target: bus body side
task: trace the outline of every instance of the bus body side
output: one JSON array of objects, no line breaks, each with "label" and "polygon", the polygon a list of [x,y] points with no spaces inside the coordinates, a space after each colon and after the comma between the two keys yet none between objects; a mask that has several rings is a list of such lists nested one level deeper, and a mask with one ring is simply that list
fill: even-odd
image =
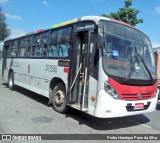
[{"label": "bus body side", "polygon": [[[5,73],[5,79],[7,82],[12,71],[14,74],[14,84],[22,87],[37,93],[43,95],[47,97],[49,97],[49,88],[52,80],[57,79],[59,79],[59,81],[63,81],[66,87],[67,87],[67,73],[64,73],[64,67],[59,67],[58,65],[58,61],[60,60],[42,59],[25,59],[13,58],[9,58],[7,61],[7,70]],[[46,69],[46,65],[49,66],[53,67],[53,71],[52,72],[47,70],[44,69]],[[13,64],[10,66],[11,62]]]},{"label": "bus body side", "polygon": [[[50,92],[50,88],[52,87],[59,82],[63,83],[65,87],[66,89],[68,80],[67,82],[68,73],[64,71],[65,66],[59,66],[59,61],[61,61],[69,63],[67,52],[66,54],[64,50],[63,52],[65,53],[60,53],[61,55],[59,56],[49,55],[49,50],[51,46],[52,43],[46,43],[39,44],[31,42],[30,45],[26,46],[25,51],[21,50],[21,46],[20,43],[21,39],[25,38],[24,36],[23,38],[19,38],[12,40],[4,42],[4,46],[3,48],[6,54],[5,55],[3,59],[3,71],[2,78],[9,83],[9,79],[11,75],[12,72],[14,76],[14,85],[17,85],[32,91],[36,93],[40,94],[49,98]],[[17,39],[19,43],[15,49],[18,51],[14,53],[13,46],[14,48],[14,42],[16,43]],[[61,45],[64,49],[64,45],[62,45],[60,41],[59,43],[53,43],[54,44]],[[42,49],[38,50],[38,46],[42,46],[44,48]],[[63,43],[68,43],[68,41],[63,41]],[[32,51],[33,46],[35,50]],[[27,56],[26,54],[25,56],[26,52],[27,50]],[[30,37],[31,36],[27,36],[25,37]],[[50,37],[45,37],[48,38]]]}]

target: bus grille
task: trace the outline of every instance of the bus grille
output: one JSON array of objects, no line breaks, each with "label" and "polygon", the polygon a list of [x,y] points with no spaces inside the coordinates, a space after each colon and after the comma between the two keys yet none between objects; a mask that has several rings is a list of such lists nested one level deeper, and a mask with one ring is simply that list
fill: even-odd
[{"label": "bus grille", "polygon": [[122,94],[122,100],[128,100],[126,101],[130,100],[128,101],[133,100],[145,100],[149,99],[153,97],[153,94],[151,93],[147,93],[145,94],[141,94],[141,96],[138,95],[140,94]]}]

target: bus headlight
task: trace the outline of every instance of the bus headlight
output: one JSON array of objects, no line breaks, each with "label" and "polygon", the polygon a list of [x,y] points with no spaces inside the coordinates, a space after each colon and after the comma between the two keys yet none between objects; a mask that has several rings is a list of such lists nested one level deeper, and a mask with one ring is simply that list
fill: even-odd
[{"label": "bus headlight", "polygon": [[104,90],[115,99],[119,99],[119,96],[117,92],[108,82],[104,82]]}]

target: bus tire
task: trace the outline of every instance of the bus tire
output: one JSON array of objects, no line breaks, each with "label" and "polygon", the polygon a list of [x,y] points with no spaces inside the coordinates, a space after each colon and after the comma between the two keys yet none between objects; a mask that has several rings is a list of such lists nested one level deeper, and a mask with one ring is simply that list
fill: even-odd
[{"label": "bus tire", "polygon": [[14,73],[12,71],[9,75],[8,84],[8,86],[10,90],[14,90],[15,85],[14,84]]},{"label": "bus tire", "polygon": [[52,92],[53,102],[53,106],[54,110],[58,111],[56,112],[62,113],[62,114],[67,112],[66,96],[65,87],[63,83],[60,82],[56,84]]}]

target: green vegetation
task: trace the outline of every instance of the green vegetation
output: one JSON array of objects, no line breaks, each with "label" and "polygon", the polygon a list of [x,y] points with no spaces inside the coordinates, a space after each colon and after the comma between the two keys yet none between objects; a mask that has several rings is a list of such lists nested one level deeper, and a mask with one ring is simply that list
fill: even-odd
[{"label": "green vegetation", "polygon": [[113,12],[109,14],[102,14],[102,16],[106,17],[111,18],[122,21],[129,24],[133,26],[136,26],[136,24],[141,23],[143,23],[143,20],[142,19],[138,19],[137,16],[140,11],[134,8],[130,8],[130,7],[132,4],[132,0],[124,0],[125,5],[124,6],[123,8],[118,8],[120,9],[116,12]]},{"label": "green vegetation", "polygon": [[5,22],[6,18],[3,12],[2,11],[1,6],[0,8],[0,42],[4,41],[6,37],[7,38],[10,34],[10,31],[7,27],[6,20]]}]

